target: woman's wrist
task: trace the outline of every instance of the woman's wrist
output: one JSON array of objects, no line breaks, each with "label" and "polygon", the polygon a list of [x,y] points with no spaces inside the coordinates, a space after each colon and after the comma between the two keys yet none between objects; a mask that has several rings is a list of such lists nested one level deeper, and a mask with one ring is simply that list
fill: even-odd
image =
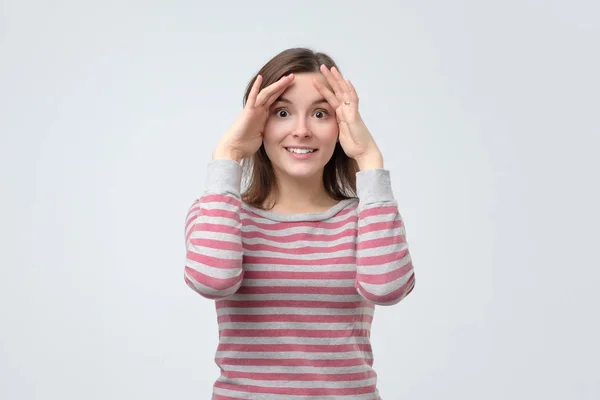
[{"label": "woman's wrist", "polygon": [[223,147],[219,146],[213,151],[212,155],[212,159],[215,160],[220,160],[224,159],[231,160],[235,161],[239,163],[241,162],[242,156],[237,152],[233,150]]},{"label": "woman's wrist", "polygon": [[360,157],[356,158],[357,163],[361,171],[373,169],[379,169],[383,168],[383,157],[380,151],[375,151]]}]

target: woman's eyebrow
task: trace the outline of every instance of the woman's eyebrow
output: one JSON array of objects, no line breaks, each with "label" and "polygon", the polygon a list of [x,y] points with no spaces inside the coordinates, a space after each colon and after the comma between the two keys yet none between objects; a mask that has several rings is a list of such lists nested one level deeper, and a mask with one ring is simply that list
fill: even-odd
[{"label": "woman's eyebrow", "polygon": [[[282,96],[281,96],[274,102],[281,102],[291,104],[292,102],[288,99]],[[327,100],[323,98],[320,98],[312,102],[312,105],[322,104],[323,103],[327,103]]]}]

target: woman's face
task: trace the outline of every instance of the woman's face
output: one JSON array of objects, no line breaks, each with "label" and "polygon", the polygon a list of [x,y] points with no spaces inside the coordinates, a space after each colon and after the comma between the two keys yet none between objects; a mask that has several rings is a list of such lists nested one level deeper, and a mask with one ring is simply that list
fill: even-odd
[{"label": "woman's face", "polygon": [[265,150],[272,164],[279,179],[287,177],[298,179],[322,179],[323,168],[331,158],[335,148],[339,132],[335,112],[314,86],[312,81],[315,77],[328,86],[324,77],[319,73],[298,73],[289,88],[273,103],[265,127],[263,142]]}]

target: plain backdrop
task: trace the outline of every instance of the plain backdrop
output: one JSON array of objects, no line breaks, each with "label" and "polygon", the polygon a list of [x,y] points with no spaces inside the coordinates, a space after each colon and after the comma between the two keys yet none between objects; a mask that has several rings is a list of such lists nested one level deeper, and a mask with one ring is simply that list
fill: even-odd
[{"label": "plain backdrop", "polygon": [[219,371],[213,361],[218,335],[213,303],[192,292],[184,283],[184,217],[191,202],[203,192],[207,162],[219,138],[240,111],[243,92],[251,76],[270,58],[287,47],[305,46],[331,54],[360,93],[362,114],[383,152],[407,228],[417,277],[416,289],[402,304],[376,310],[372,336],[380,391],[384,400],[477,399],[600,399],[600,299],[599,224],[600,4],[594,1],[424,1],[216,2],[177,0],[149,1],[1,0],[0,5],[0,246],[0,399],[208,399]]}]

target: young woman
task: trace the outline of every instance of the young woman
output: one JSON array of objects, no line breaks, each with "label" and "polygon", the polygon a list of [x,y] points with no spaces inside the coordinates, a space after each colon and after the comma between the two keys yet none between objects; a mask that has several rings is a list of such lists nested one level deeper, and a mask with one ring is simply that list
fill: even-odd
[{"label": "young woman", "polygon": [[[187,249],[185,280],[188,286],[202,296],[215,301],[220,341],[214,358],[222,373],[214,384],[212,400],[251,399],[256,400],[313,399],[380,400],[370,341],[370,331],[375,305],[394,305],[412,292],[415,280],[403,222],[392,192],[389,170],[384,169],[382,155],[359,113],[359,98],[353,85],[341,75],[330,56],[307,49],[295,48],[283,51],[268,62],[251,81],[246,90],[243,111],[221,139],[209,164],[205,193],[192,204],[187,216],[185,233]],[[245,170],[248,178],[244,191],[241,186]]]}]

